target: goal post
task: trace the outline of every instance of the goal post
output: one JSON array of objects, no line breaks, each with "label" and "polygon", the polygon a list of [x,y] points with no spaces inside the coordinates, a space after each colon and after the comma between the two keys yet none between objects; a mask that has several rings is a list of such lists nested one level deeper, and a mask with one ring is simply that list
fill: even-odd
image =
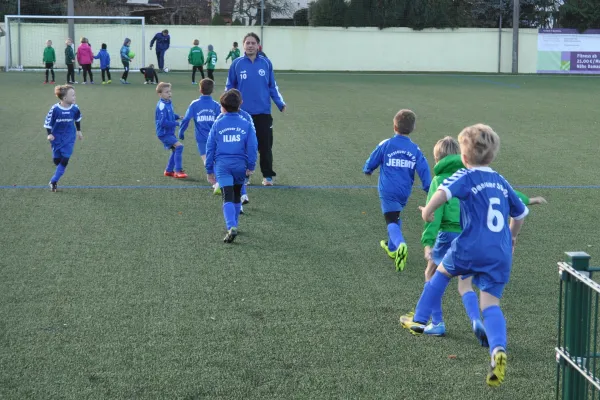
[{"label": "goal post", "polygon": [[[131,40],[130,51],[134,52],[136,56],[131,63],[130,69],[137,70],[146,65],[146,58],[145,17],[99,16],[52,16],[30,15],[5,15],[5,41],[5,71],[26,70],[40,70],[44,68],[43,55],[47,40],[51,40],[56,56],[55,69],[66,69],[65,57],[64,53],[66,40],[69,36],[69,22],[73,21],[75,35],[72,39],[75,53],[82,37],[87,38],[94,54],[98,53],[103,43],[107,45],[107,50],[111,59],[110,65],[113,70],[123,69],[119,52],[126,37]],[[94,60],[93,68],[99,68],[99,60]]]}]

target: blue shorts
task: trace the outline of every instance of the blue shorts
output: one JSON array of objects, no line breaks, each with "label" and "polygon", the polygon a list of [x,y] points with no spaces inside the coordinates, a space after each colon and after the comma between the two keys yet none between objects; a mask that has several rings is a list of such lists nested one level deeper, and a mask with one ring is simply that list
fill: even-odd
[{"label": "blue shorts", "polygon": [[246,177],[246,165],[223,165],[215,164],[215,173],[216,179],[220,187],[232,186],[236,184],[243,185],[245,181]]},{"label": "blue shorts", "polygon": [[173,147],[178,141],[177,137],[173,134],[174,135],[167,135],[159,137],[158,136],[159,140],[163,143],[165,149],[168,150],[172,149]]},{"label": "blue shorts", "polygon": [[199,153],[201,156],[206,155],[206,150],[207,140],[198,140],[197,143]]},{"label": "blue shorts", "polygon": [[455,265],[454,260],[454,253],[451,247],[443,258],[442,263],[444,267],[451,276],[460,276],[464,279],[471,277],[473,277],[473,283],[482,291],[490,294],[498,298],[502,298],[503,291],[507,283],[508,282],[498,282],[488,273],[484,271],[475,271],[471,269]]},{"label": "blue shorts", "polygon": [[53,155],[53,158],[70,158],[72,154],[74,147],[75,143],[74,142],[70,143],[59,143],[55,144],[52,142],[50,142]]},{"label": "blue shorts", "polygon": [[448,250],[450,250],[452,241],[461,234],[458,232],[442,232],[442,231],[438,233],[434,246],[432,250],[432,260],[437,266],[441,263]]},{"label": "blue shorts", "polygon": [[401,212],[406,205],[407,199],[403,197],[396,195],[388,193],[381,193],[379,194],[381,205],[381,207],[383,214],[390,212]]}]

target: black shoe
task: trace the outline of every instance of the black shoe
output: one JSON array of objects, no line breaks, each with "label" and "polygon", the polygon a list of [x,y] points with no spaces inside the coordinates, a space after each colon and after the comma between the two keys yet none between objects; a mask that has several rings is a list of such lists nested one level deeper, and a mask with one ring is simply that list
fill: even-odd
[{"label": "black shoe", "polygon": [[56,192],[57,190],[57,183],[55,182],[49,182],[49,186],[52,192]]},{"label": "black shoe", "polygon": [[224,239],[223,238],[224,243],[231,243],[236,239],[234,238],[238,235],[237,228],[230,228],[226,235]]}]

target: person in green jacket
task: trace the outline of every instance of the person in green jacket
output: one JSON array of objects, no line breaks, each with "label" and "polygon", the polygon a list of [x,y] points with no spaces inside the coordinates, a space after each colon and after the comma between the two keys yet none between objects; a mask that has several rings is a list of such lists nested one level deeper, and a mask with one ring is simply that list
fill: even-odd
[{"label": "person in green jacket", "polygon": [[194,46],[190,49],[188,56],[188,62],[193,66],[192,75],[192,84],[194,85],[198,83],[195,80],[196,71],[199,71],[203,79],[205,78],[203,69],[204,61],[204,57],[203,50],[199,46],[199,41],[200,40],[196,39],[192,42]]},{"label": "person in green jacket", "polygon": [[47,39],[46,43],[46,47],[43,53],[43,63],[45,63],[45,79],[44,84],[48,84],[49,72],[51,72],[52,78],[51,83],[55,83],[55,74],[53,66],[56,61],[56,56],[55,51],[52,46],[52,41]]},{"label": "person in green jacket", "polygon": [[[455,238],[459,236],[462,231],[460,220],[460,203],[458,199],[453,198],[434,212],[434,221],[425,223],[421,241],[424,248],[424,256],[428,263],[425,272],[426,286]],[[432,180],[427,197],[427,203],[435,193],[444,180],[450,177],[456,172],[465,167],[462,161],[458,142],[451,136],[447,136],[437,142],[434,148],[434,158],[436,163],[434,167],[435,176]],[[472,287],[472,278],[460,279],[458,281],[458,289],[471,322],[473,331],[479,330],[484,331],[480,318],[478,299]],[[445,326],[441,309],[433,309],[430,322],[423,333],[433,336],[445,336]],[[525,205],[543,204],[547,201],[542,197],[536,197],[530,198],[521,192],[515,191]],[[483,346],[487,345],[485,334],[480,342]]]},{"label": "person in green jacket", "polygon": [[208,52],[206,61],[208,78],[214,81],[214,77],[213,73],[216,67],[217,59],[217,55],[212,45],[208,44]]},{"label": "person in green jacket", "polygon": [[233,47],[228,54],[226,58],[226,63],[229,58],[233,59],[232,60],[232,62],[236,59],[240,57],[240,50],[238,47],[238,42],[233,42]]},{"label": "person in green jacket", "polygon": [[75,53],[73,47],[73,42],[71,38],[68,38],[65,42],[66,46],[65,51],[65,62],[67,66],[67,84],[73,84],[77,83],[74,77],[74,73]]}]

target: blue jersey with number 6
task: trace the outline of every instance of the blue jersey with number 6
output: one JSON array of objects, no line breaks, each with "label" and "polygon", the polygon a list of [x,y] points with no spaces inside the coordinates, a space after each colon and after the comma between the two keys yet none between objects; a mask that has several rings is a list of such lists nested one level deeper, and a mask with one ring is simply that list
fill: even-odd
[{"label": "blue jersey with number 6", "polygon": [[529,211],[506,180],[499,174],[489,167],[477,167],[470,169],[461,169],[445,180],[439,188],[445,192],[448,200],[454,197],[460,199],[462,232],[453,244],[453,257],[455,265],[472,272],[485,271],[497,282],[508,282],[512,261],[512,238],[509,226],[509,217],[519,220],[525,218]]}]

